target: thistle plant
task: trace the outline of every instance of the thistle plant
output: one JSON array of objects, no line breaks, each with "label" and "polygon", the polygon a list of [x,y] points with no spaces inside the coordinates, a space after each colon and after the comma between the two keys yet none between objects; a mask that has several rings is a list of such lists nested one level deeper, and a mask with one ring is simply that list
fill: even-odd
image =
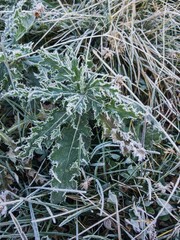
[{"label": "thistle plant", "polygon": [[1,238],[42,239],[97,239],[179,239],[178,203],[179,199],[179,97],[179,54],[178,50],[179,16],[177,1],[105,1],[75,1],[35,1],[4,1],[0,5],[0,174],[0,194]]}]

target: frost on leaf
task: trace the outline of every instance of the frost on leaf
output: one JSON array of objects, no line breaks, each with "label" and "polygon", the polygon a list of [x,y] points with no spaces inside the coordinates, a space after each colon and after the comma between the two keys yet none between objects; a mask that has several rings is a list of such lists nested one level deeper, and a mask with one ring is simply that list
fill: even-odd
[{"label": "frost on leaf", "polygon": [[173,182],[167,183],[169,184],[164,185],[160,182],[154,184],[155,190],[160,192],[164,194],[167,192],[171,193],[172,190],[174,186],[174,183]]},{"label": "frost on leaf", "polygon": [[19,11],[18,9],[15,13],[14,20],[14,29],[16,29],[15,32],[15,37],[16,41],[20,40],[24,35],[25,34],[27,33],[34,23],[35,17],[33,13],[27,13],[29,12],[24,13]]},{"label": "frost on leaf", "polygon": [[62,131],[61,137],[56,142],[49,157],[51,161],[53,166],[51,170],[52,180],[52,187],[61,190],[56,192],[52,192],[51,197],[51,201],[55,203],[59,203],[59,202],[63,201],[65,193],[72,189],[76,189],[76,182],[75,177],[79,176],[80,169],[80,165],[83,159],[88,159],[88,150],[90,142],[91,135],[91,131],[86,120],[87,119],[81,119],[77,124],[75,128],[71,127],[65,127]]},{"label": "frost on leaf", "polygon": [[30,158],[33,156],[34,151],[38,149],[42,149],[44,145],[48,150],[52,145],[54,140],[57,136],[59,132],[59,136],[60,134],[60,128],[61,124],[63,124],[65,119],[67,118],[66,114],[58,109],[54,109],[47,114],[47,119],[44,121],[35,121],[34,124],[35,126],[31,128],[31,132],[29,136],[29,137],[26,138],[25,143],[21,148],[24,150],[20,153],[20,157],[25,158],[27,157]]},{"label": "frost on leaf", "polygon": [[174,208],[173,207],[172,205],[171,205],[165,200],[161,198],[158,198],[157,201],[158,205],[163,208],[163,210],[160,215],[160,216],[164,216],[167,215],[172,212]]},{"label": "frost on leaf", "polygon": [[132,153],[134,157],[137,157],[140,162],[146,158],[147,152],[142,145],[142,144],[134,140],[133,139],[133,135],[129,132],[127,133],[116,129],[112,129],[111,132],[111,137],[113,142],[119,144],[120,149],[122,154],[125,156]]},{"label": "frost on leaf", "polygon": [[[8,191],[6,190],[0,193],[0,203],[5,203],[7,200]],[[0,216],[6,216],[7,212],[7,210],[8,210],[6,205],[2,206],[4,205],[0,205]]]}]

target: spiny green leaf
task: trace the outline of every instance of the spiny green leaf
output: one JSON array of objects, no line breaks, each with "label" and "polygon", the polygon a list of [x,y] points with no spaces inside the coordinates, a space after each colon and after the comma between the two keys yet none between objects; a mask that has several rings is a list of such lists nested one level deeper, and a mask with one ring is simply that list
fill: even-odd
[{"label": "spiny green leaf", "polygon": [[129,118],[133,118],[136,119],[138,116],[138,114],[132,106],[122,103],[117,103],[119,102],[113,99],[111,99],[111,100],[107,105],[106,103],[106,108],[107,112],[111,112],[110,113],[120,117],[122,120],[126,118],[131,119]]},{"label": "spiny green leaf", "polygon": [[79,175],[80,164],[83,160],[88,161],[88,150],[90,143],[91,135],[91,131],[88,125],[88,121],[86,117],[80,117],[76,124],[76,126],[72,127],[65,127],[62,131],[61,137],[56,142],[49,157],[53,165],[51,170],[51,174],[53,179],[52,182],[52,186],[56,188],[64,189],[64,194],[61,192],[52,192],[51,198],[52,202],[57,203],[63,201],[64,195],[68,189],[74,189],[77,187],[76,184],[75,177]]},{"label": "spiny green leaf", "polygon": [[14,20],[15,26],[14,26],[16,30],[15,33],[15,37],[16,41],[20,40],[24,35],[25,34],[26,34],[33,25],[35,20],[35,15],[34,15],[32,11],[32,13],[26,12],[25,13],[18,10],[17,9],[15,13]]},{"label": "spiny green leaf", "polygon": [[42,149],[43,146],[49,149],[52,145],[54,141],[61,133],[60,129],[61,125],[65,123],[66,119],[68,118],[64,111],[60,111],[60,110],[56,108],[48,113],[47,115],[47,119],[44,121],[36,121],[34,122],[35,126],[31,128],[31,132],[30,136],[26,138],[26,143],[23,147],[23,152],[19,153],[21,157],[32,157],[33,153],[36,149]]}]

